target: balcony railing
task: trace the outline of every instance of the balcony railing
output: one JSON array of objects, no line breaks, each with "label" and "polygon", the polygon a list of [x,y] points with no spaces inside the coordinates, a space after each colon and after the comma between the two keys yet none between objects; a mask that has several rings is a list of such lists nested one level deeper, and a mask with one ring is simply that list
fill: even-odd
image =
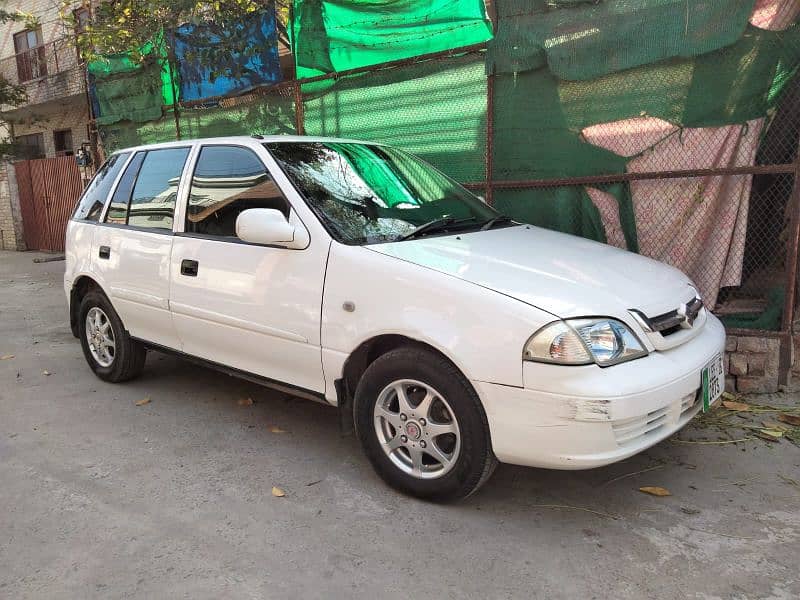
[{"label": "balcony railing", "polygon": [[35,104],[81,93],[85,90],[85,85],[82,67],[76,50],[70,37],[64,37],[0,60],[0,75],[10,83],[23,86],[28,95],[28,104]]}]

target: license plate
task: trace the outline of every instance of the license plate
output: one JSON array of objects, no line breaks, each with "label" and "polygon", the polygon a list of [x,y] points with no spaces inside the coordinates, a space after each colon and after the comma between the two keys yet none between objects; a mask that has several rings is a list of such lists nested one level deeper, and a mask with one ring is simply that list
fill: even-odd
[{"label": "license plate", "polygon": [[703,404],[702,408],[703,412],[707,412],[712,404],[716,402],[721,396],[724,390],[725,377],[723,365],[722,354],[718,354],[703,368],[701,376],[702,400]]}]

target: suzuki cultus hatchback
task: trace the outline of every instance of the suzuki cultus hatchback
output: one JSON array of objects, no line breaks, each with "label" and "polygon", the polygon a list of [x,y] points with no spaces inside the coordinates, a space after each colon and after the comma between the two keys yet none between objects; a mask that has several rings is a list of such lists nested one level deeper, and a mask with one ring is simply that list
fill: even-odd
[{"label": "suzuki cultus hatchback", "polygon": [[584,469],[628,458],[671,435],[722,394],[724,328],[707,310],[688,276],[664,264],[606,245],[512,221],[425,162],[385,145],[337,139],[257,136],[184,141],[126,149],[110,156],[81,197],[68,228],[65,283],[71,324],[92,370],[105,381],[122,382],[141,372],[148,349],[196,358],[217,369],[337,406],[356,432],[373,467],[391,486],[420,497],[444,500],[466,497],[488,479],[497,462],[561,469]]}]

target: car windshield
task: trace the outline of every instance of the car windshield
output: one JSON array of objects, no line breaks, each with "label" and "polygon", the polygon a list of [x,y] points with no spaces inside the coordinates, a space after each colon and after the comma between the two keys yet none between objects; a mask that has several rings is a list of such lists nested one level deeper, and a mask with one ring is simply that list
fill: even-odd
[{"label": "car windshield", "polygon": [[476,230],[500,215],[479,198],[425,162],[397,149],[376,145],[345,142],[287,142],[265,143],[266,147],[333,236],[343,243],[364,244],[398,240],[437,233]]}]

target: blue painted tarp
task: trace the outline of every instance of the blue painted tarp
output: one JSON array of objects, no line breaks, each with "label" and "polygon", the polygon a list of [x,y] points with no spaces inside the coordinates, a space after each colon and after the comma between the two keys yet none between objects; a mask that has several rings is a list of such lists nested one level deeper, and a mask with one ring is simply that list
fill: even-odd
[{"label": "blue painted tarp", "polygon": [[[179,73],[181,101],[190,101],[229,95],[233,92],[242,92],[262,84],[281,81],[281,74],[278,54],[276,22],[274,5],[263,11],[249,16],[246,21],[231,27],[221,27],[214,23],[186,24],[176,29],[172,35]],[[212,63],[213,67],[205,66]]]}]

